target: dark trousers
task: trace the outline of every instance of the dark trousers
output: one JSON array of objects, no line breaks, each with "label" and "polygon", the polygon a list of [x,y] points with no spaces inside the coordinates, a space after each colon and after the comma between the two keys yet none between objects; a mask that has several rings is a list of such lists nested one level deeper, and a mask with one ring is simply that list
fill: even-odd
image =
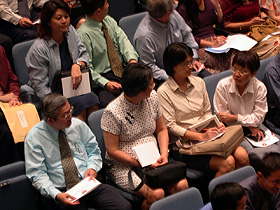
[{"label": "dark trousers", "polygon": [[[37,38],[36,37],[35,27],[29,28],[22,28],[18,25],[15,25],[0,18],[0,33],[9,36],[12,40],[14,45],[20,42],[27,41],[33,39]],[[35,8],[36,9],[32,9],[31,14],[31,21],[34,21],[38,19],[40,15],[40,13],[39,9]]]},{"label": "dark trousers", "polygon": [[[104,108],[114,99],[119,95],[120,95],[121,91],[117,92],[119,93],[114,94],[109,91],[104,87],[104,88],[99,87],[94,89],[94,93],[96,93],[99,98],[100,104],[100,108]],[[119,83],[122,84],[121,78],[118,77],[114,75],[113,71],[110,71],[104,74],[100,74],[104,77],[110,81],[114,81]]]},{"label": "dark trousers", "polygon": [[43,204],[46,206],[47,210],[88,210],[88,207],[100,210],[102,209],[107,210],[128,210],[132,209],[132,208],[129,202],[121,196],[117,190],[113,187],[109,185],[105,184],[101,184],[94,190],[90,193],[79,200],[80,204],[79,205],[69,206],[65,206],[61,203],[48,198],[43,197]]},{"label": "dark trousers", "polygon": [[14,141],[13,137],[5,118],[2,111],[0,109],[0,166],[3,166],[17,161],[24,160],[24,146],[23,142],[22,142],[15,144]]}]

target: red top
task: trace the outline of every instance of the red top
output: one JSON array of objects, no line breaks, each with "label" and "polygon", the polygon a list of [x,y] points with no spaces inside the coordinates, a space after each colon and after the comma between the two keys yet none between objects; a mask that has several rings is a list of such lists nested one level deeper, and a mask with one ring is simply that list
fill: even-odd
[{"label": "red top", "polygon": [[224,17],[224,22],[245,22],[249,21],[253,18],[259,16],[260,12],[260,8],[258,0],[254,0],[250,3],[249,4],[239,5],[234,3],[233,0],[221,0],[221,6],[223,11]]},{"label": "red top", "polygon": [[20,92],[18,80],[16,76],[12,71],[8,60],[6,56],[4,48],[0,45],[0,86],[2,90],[5,94],[13,92],[15,95],[19,96],[20,94]]}]

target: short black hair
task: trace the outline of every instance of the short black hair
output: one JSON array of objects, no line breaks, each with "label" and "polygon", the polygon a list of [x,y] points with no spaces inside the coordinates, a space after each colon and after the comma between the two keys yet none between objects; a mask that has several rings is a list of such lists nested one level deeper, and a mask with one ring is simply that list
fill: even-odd
[{"label": "short black hair", "polygon": [[245,190],[238,183],[230,182],[225,182],[227,183],[222,183],[217,185],[214,189],[211,194],[211,202],[213,210],[217,210],[236,209],[238,206],[238,202],[242,199],[245,194]]},{"label": "short black hair", "polygon": [[49,25],[53,16],[58,9],[61,9],[65,11],[70,15],[70,9],[68,5],[65,1],[61,0],[51,0],[46,2],[45,2],[42,8],[40,16],[41,23],[38,25],[37,30],[37,37],[39,37],[45,39],[49,39],[51,36],[51,29]]},{"label": "short black hair", "polygon": [[193,52],[191,48],[184,43],[180,42],[174,42],[167,47],[164,52],[163,59],[164,68],[167,74],[168,75],[172,77],[174,73],[174,72],[173,68],[179,64],[183,62],[184,62],[187,57],[188,56],[193,57]]},{"label": "short black hair", "polygon": [[260,62],[259,57],[256,52],[246,51],[240,51],[235,54],[235,55],[232,62],[232,67],[235,63],[243,68],[248,68],[252,74],[253,73],[255,72],[259,69],[260,65]]},{"label": "short black hair", "polygon": [[124,92],[128,97],[132,97],[136,96],[141,92],[147,90],[151,80],[153,77],[151,68],[146,65],[138,63],[130,63],[132,64],[128,64],[124,70],[122,78],[122,88]]},{"label": "short black hair", "polygon": [[82,0],[80,1],[82,6],[82,7],[84,11],[87,15],[92,15],[97,9],[102,8],[104,7],[105,1],[106,0]]},{"label": "short black hair", "polygon": [[265,178],[266,176],[266,178],[272,174],[270,173],[279,170],[280,170],[280,154],[275,152],[271,152],[266,154],[265,154],[264,158],[260,161],[260,167],[258,167],[258,171],[262,173]]}]

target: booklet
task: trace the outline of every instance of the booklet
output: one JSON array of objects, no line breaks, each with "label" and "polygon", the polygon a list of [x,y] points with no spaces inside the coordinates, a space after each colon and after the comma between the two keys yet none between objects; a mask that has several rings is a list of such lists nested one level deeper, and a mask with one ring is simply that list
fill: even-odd
[{"label": "booklet", "polygon": [[142,167],[145,167],[150,165],[156,162],[160,156],[159,151],[156,144],[153,142],[147,142],[149,143],[145,143],[132,148],[135,152]]},{"label": "booklet", "polygon": [[205,48],[206,51],[213,53],[225,53],[227,52],[232,48],[236,49],[240,51],[248,51],[258,43],[257,41],[251,38],[246,35],[240,34],[234,34],[236,35],[231,35],[227,37],[226,42],[225,44],[219,47],[215,48],[210,48],[212,47]]},{"label": "booklet", "polygon": [[[189,130],[198,132],[203,133],[205,133],[208,129],[220,126],[220,122],[217,117],[216,115],[212,115],[211,117],[189,127],[188,128]],[[216,136],[211,139],[207,140],[210,141],[214,140],[216,139],[224,134],[224,132],[220,132],[220,133],[216,135]],[[207,141],[195,141],[195,144],[199,144],[204,143]]]},{"label": "booklet", "polygon": [[90,82],[89,77],[89,72],[84,72],[86,73],[82,73],[82,80],[79,86],[76,90],[73,89],[73,85],[72,78],[71,76],[62,78],[61,80],[62,84],[63,96],[67,97],[65,98],[70,98],[72,97],[81,95],[86,94],[91,92]]},{"label": "booklet", "polygon": [[279,141],[279,140],[266,126],[262,125],[261,124],[258,128],[263,131],[264,131],[265,135],[265,137],[263,139],[259,141],[255,141],[251,139],[250,138],[245,136],[245,140],[246,138],[253,146],[258,147],[266,147],[271,145]]},{"label": "booklet", "polygon": [[71,202],[74,202],[78,200],[82,197],[94,190],[95,188],[101,184],[98,180],[92,177],[87,177],[66,192],[67,193],[76,198],[76,199]]}]

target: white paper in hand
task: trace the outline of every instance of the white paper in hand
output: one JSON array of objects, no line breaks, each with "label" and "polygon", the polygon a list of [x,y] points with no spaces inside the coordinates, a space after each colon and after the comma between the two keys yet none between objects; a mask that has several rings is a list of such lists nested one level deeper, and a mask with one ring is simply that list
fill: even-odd
[{"label": "white paper in hand", "polygon": [[160,156],[157,146],[154,142],[147,142],[149,143],[145,143],[132,148],[135,151],[139,161],[142,167],[145,167],[154,163],[156,163],[156,162]]},{"label": "white paper in hand", "polygon": [[76,198],[76,199],[71,202],[74,202],[78,200],[82,197],[84,196],[93,190],[102,183],[99,182],[99,181],[92,177],[88,177],[86,178],[77,184],[66,192],[67,193]]}]

